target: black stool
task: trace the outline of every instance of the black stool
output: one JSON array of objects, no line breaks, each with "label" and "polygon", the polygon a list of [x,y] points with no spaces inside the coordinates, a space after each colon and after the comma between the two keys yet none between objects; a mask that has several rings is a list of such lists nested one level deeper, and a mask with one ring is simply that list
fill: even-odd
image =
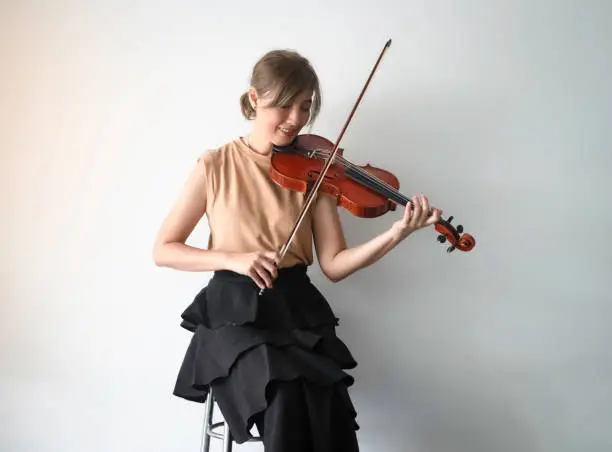
[{"label": "black stool", "polygon": [[[227,423],[224,419],[221,421],[216,423],[212,423],[214,408],[216,404],[212,390],[211,388],[205,402],[203,426],[201,447],[200,452],[209,452],[211,437],[222,440],[223,442],[223,452],[232,452],[233,441],[232,436]],[[247,442],[261,442],[262,438],[258,436],[250,438]],[[222,427],[223,433],[215,431]]]}]

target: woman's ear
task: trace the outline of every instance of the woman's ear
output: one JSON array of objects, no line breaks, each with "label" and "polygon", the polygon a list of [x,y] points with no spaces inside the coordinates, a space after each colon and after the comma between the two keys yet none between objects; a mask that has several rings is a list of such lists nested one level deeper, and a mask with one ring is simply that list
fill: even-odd
[{"label": "woman's ear", "polygon": [[249,101],[254,110],[255,109],[257,108],[257,102],[258,98],[256,90],[252,87],[250,89],[249,87],[248,93]]}]

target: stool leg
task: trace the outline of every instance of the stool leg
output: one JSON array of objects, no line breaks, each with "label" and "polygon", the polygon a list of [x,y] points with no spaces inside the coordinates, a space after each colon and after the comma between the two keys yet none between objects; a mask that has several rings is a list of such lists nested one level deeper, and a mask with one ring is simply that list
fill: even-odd
[{"label": "stool leg", "polygon": [[212,397],[212,393],[209,393],[206,399],[204,409],[204,415],[202,435],[201,452],[209,452],[210,444],[210,435],[209,431],[211,424],[212,420],[213,406]]},{"label": "stool leg", "polygon": [[223,451],[226,452],[232,452],[232,443],[233,441],[231,433],[227,422],[224,422],[224,426]]}]

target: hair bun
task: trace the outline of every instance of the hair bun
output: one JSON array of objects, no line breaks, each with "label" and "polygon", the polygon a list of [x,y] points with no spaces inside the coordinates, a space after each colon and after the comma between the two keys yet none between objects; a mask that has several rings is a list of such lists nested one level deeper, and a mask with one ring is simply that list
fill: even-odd
[{"label": "hair bun", "polygon": [[255,116],[255,111],[250,102],[248,92],[244,92],[240,97],[240,102],[241,110],[242,114],[245,119],[250,120],[254,118]]}]

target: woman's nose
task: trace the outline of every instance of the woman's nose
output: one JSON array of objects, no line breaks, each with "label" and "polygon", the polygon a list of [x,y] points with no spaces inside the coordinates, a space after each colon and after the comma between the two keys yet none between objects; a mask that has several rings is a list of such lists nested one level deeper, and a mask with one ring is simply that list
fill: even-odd
[{"label": "woman's nose", "polygon": [[289,115],[289,119],[293,124],[297,124],[300,122],[301,112],[299,107],[292,107],[290,110]]}]

